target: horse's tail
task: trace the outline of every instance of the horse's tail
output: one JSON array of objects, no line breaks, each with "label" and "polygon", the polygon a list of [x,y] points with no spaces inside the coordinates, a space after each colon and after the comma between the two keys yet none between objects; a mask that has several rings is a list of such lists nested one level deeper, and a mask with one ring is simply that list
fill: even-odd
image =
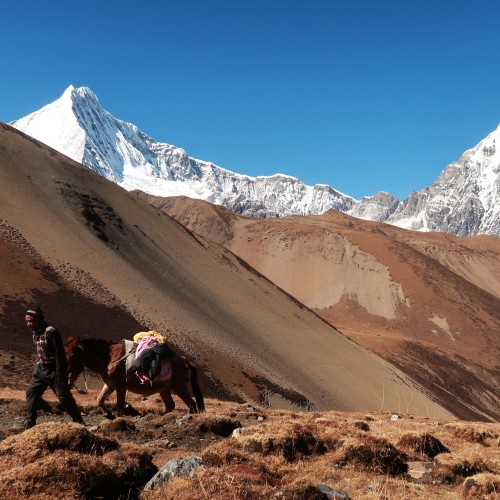
[{"label": "horse's tail", "polygon": [[189,366],[191,373],[191,384],[194,396],[196,401],[197,407],[197,412],[200,413],[205,411],[205,405],[204,400],[198,381],[197,368],[190,363],[189,362]]}]

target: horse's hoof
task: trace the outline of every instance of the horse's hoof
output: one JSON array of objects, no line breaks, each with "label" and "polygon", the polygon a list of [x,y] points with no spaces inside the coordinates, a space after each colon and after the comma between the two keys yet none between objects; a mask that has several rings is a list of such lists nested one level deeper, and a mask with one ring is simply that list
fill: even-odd
[{"label": "horse's hoof", "polygon": [[115,415],[114,415],[111,413],[107,413],[105,416],[106,419],[113,420],[116,418]]}]

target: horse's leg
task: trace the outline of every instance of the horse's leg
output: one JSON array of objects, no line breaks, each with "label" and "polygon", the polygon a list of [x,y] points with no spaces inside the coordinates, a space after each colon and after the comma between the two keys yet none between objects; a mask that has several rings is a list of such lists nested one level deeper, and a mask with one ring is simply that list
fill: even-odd
[{"label": "horse's leg", "polygon": [[[196,368],[186,361],[183,361],[172,366],[175,370],[172,377],[173,382],[172,387],[173,390],[186,405],[189,409],[189,413],[197,413],[205,410],[203,398],[198,385]],[[191,383],[196,399],[196,403],[192,398],[188,389],[189,373],[191,370]]]},{"label": "horse's leg", "polygon": [[197,406],[195,402],[192,398],[188,390],[187,385],[185,381],[181,382],[183,383],[178,383],[174,385],[173,389],[176,394],[186,405],[189,409],[189,414],[197,413]]},{"label": "horse's leg", "polygon": [[175,403],[172,397],[170,392],[170,388],[168,388],[159,393],[165,405],[165,412],[168,413],[173,411],[175,407]]},{"label": "horse's leg", "polygon": [[117,412],[118,416],[123,416],[124,412],[126,395],[126,389],[125,385],[120,385],[116,387],[117,405]]},{"label": "horse's leg", "polygon": [[181,398],[184,403],[189,409],[189,413],[198,413],[198,409],[196,408],[196,404],[190,394],[186,386],[181,386],[183,387],[176,387],[175,389],[175,393]]},{"label": "horse's leg", "polygon": [[106,416],[107,418],[111,419],[115,418],[114,417],[112,413],[105,403],[106,400],[109,396],[115,390],[106,384],[104,384],[104,385],[99,395],[98,394],[97,403],[98,405]]},{"label": "horse's leg", "polygon": [[[200,388],[198,381],[198,374],[197,376],[198,371],[196,367],[190,364],[189,365],[191,384],[191,388],[192,388],[196,403],[196,412],[200,413],[205,411],[205,405],[203,395]],[[187,380],[186,383],[187,385]]]}]

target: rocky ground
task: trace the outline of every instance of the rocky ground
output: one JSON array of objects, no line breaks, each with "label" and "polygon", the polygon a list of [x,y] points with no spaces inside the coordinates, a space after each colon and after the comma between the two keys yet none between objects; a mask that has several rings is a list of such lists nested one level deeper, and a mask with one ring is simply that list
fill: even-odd
[{"label": "rocky ground", "polygon": [[[54,394],[46,392],[47,407],[40,414],[37,426],[24,432],[18,427],[24,416],[23,378],[10,368],[12,385],[0,388],[0,497],[5,498],[60,498],[62,490],[64,498],[269,498],[308,499],[335,498],[367,499],[372,498],[431,498],[452,499],[467,497],[495,499],[500,497],[500,424],[435,420],[391,413],[290,412],[207,398],[205,413],[190,416],[180,400],[172,413],[165,415],[160,398],[128,395],[128,415],[107,421],[94,404],[101,383],[92,374],[80,379],[74,394],[84,413],[85,427],[69,422],[69,418],[58,410]],[[166,475],[166,482],[150,490],[144,486],[162,467],[170,463],[174,470]],[[30,356],[17,355],[11,360],[2,359],[4,374],[9,372],[9,360],[18,366],[32,362]]]}]

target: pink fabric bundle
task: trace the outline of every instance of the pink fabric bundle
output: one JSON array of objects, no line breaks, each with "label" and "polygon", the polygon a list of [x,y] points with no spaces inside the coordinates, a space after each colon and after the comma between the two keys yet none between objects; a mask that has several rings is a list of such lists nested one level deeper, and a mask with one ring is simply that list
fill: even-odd
[{"label": "pink fabric bundle", "polygon": [[[139,370],[136,373],[142,384],[149,382],[156,382],[167,381],[171,379],[171,365],[167,359],[162,359],[160,371],[159,375],[155,377],[153,381],[152,381],[147,377]],[[152,336],[146,336],[141,339],[138,344],[135,355],[136,359],[141,355],[144,350],[152,347],[155,345],[160,343],[156,337]]]}]

